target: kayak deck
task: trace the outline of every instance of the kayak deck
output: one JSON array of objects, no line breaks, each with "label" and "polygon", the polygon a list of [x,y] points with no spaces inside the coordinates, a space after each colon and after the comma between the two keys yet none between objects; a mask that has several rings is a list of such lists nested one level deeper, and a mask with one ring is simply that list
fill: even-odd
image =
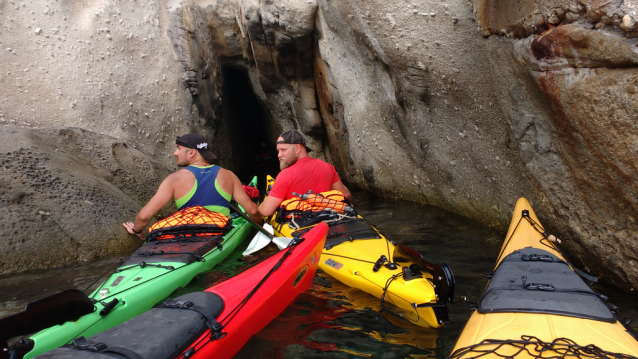
[{"label": "kayak deck", "polygon": [[523,197],[517,201],[512,222],[498,258],[495,272],[481,298],[477,309],[471,316],[459,337],[450,358],[498,358],[505,357],[528,358],[559,357],[614,357],[609,353],[616,353],[625,358],[638,356],[638,342],[618,320],[606,305],[603,297],[592,291],[565,260],[556,246],[548,240],[546,233],[528,201]]}]

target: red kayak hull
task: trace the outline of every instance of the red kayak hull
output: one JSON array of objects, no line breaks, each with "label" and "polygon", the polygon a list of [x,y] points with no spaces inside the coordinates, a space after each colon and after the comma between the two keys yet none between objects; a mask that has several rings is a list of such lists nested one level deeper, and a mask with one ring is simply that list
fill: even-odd
[{"label": "red kayak hull", "polygon": [[203,334],[195,343],[195,353],[189,358],[232,358],[245,344],[251,337],[262,329],[275,318],[301,293],[308,289],[311,284],[316,271],[326,238],[328,227],[325,223],[321,223],[303,236],[305,241],[295,247],[278,269],[274,270],[270,276],[254,294],[240,311],[229,321],[229,315],[273,268],[280,260],[288,250],[284,250],[249,270],[206,290],[221,296],[226,306],[218,319],[224,327],[223,332],[227,334],[222,338],[210,341],[210,330]]}]

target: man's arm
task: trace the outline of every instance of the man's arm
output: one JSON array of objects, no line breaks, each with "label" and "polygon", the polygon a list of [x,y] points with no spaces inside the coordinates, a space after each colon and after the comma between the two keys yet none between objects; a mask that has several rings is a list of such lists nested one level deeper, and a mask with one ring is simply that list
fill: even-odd
[{"label": "man's arm", "polygon": [[279,198],[269,195],[260,205],[258,208],[259,212],[262,216],[267,217],[271,216],[277,209],[283,200]]},{"label": "man's arm", "polygon": [[347,187],[346,187],[340,180],[335,183],[333,183],[331,189],[333,190],[337,190],[343,193],[344,197],[349,200],[351,200],[351,194]]},{"label": "man's arm", "polygon": [[[143,239],[141,232],[145,229],[153,216],[173,198],[173,174],[164,180],[159,187],[156,193],[140,211],[136,217],[135,223],[131,222],[122,223],[130,234],[134,234]],[[141,233],[135,233],[135,231],[139,232]]]},{"label": "man's arm", "polygon": [[233,188],[232,196],[235,201],[245,210],[248,215],[250,219],[259,224],[263,224],[263,219],[259,214],[257,205],[255,204],[245,192],[241,183],[237,176],[233,172],[227,171],[232,178]]}]

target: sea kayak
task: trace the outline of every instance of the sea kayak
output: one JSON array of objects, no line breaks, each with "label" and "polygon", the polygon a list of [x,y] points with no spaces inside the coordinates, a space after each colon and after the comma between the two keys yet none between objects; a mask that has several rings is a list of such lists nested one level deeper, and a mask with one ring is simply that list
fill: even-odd
[{"label": "sea kayak", "polygon": [[[276,236],[294,238],[309,230],[315,224],[323,221],[329,225],[328,234],[319,267],[325,273],[347,285],[361,290],[381,299],[381,306],[390,305],[400,309],[398,314],[417,325],[425,327],[440,327],[448,318],[447,302],[453,302],[454,288],[454,279],[451,269],[444,263],[430,263],[424,260],[421,254],[402,245],[391,242],[360,215],[346,215],[327,211],[313,214],[314,218],[304,223],[302,219],[277,222],[277,213],[271,217],[270,222],[274,229]],[[267,182],[268,189],[274,184],[274,179],[268,175]]]},{"label": "sea kayak", "polygon": [[449,358],[560,358],[564,357],[587,358],[638,358],[638,342],[632,334],[631,328],[622,324],[617,318],[612,305],[605,305],[605,297],[593,291],[581,277],[588,277],[585,273],[577,274],[573,266],[565,261],[554,241],[555,237],[548,234],[541,224],[526,198],[520,198],[515,207],[513,218],[490,281],[478,303],[478,307],[471,316],[457,342]]},{"label": "sea kayak", "polygon": [[[11,358],[30,358],[68,343],[73,339],[81,336],[88,337],[113,327],[149,310],[160,301],[170,295],[174,290],[187,284],[199,273],[210,269],[229,255],[251,232],[252,226],[244,218],[232,213],[232,229],[222,236],[206,236],[180,239],[149,241],[140,246],[121,266],[88,297],[94,304],[93,312],[83,315],[79,319],[45,329],[21,341],[11,349]],[[250,184],[256,186],[256,176]]]},{"label": "sea kayak", "polygon": [[222,283],[201,292],[191,293],[169,300],[145,313],[113,328],[88,338],[77,338],[73,343],[41,355],[36,358],[66,358],[70,359],[89,358],[146,358],[161,359],[184,358],[232,358],[250,338],[275,318],[301,293],[308,289],[312,282],[326,237],[328,227],[322,223],[285,249],[256,266]]}]

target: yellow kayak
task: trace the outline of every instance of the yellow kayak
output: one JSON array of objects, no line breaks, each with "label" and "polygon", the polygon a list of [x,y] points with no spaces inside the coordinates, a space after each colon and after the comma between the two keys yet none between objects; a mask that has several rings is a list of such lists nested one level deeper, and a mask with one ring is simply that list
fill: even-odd
[{"label": "yellow kayak", "polygon": [[604,296],[593,292],[564,258],[552,240],[553,236],[548,235],[541,225],[529,202],[524,198],[519,198],[507,236],[497,260],[494,273],[479,302],[477,310],[471,315],[449,358],[561,358],[565,357],[586,358],[633,358],[638,356],[638,341],[632,336],[630,327],[626,327],[617,320],[616,316],[604,302]]},{"label": "yellow kayak", "polygon": [[[346,215],[334,213],[319,213],[315,219],[305,223],[299,220],[276,222],[277,212],[269,222],[275,228],[275,236],[292,238],[303,234],[321,220],[329,225],[328,237],[318,266],[327,274],[347,285],[361,290],[381,299],[381,305],[390,304],[399,308],[402,316],[417,325],[425,327],[439,327],[448,319],[447,302],[452,302],[454,289],[454,277],[448,266],[444,263],[434,264],[425,261],[419,253],[399,244],[395,245],[359,215]],[[274,179],[268,175],[268,189],[274,184]]]}]

